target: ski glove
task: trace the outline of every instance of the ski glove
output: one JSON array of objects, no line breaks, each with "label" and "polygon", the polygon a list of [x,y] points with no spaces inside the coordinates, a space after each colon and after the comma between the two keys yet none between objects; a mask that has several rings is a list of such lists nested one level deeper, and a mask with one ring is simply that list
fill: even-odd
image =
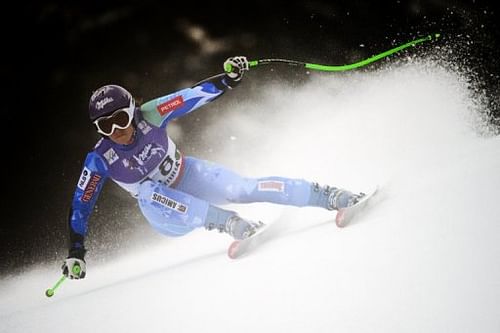
[{"label": "ski glove", "polygon": [[74,246],[69,250],[69,255],[65,260],[62,266],[63,274],[67,277],[71,279],[83,279],[86,274],[86,264],[84,258],[86,251],[82,245],[78,247]]},{"label": "ski glove", "polygon": [[242,77],[245,70],[249,70],[249,63],[245,56],[237,56],[235,57],[231,57],[227,59],[224,63],[224,69],[228,77],[235,81],[239,81]]},{"label": "ski glove", "polygon": [[84,260],[82,259],[72,257],[68,257],[64,262],[62,266],[63,274],[67,277],[71,279],[82,279],[85,277],[86,273],[86,264]]}]

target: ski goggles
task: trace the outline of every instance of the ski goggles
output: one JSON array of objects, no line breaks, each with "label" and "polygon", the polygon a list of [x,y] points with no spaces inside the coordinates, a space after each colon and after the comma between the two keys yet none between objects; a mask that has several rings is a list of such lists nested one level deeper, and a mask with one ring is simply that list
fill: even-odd
[{"label": "ski goggles", "polygon": [[125,108],[119,109],[115,111],[110,115],[101,117],[97,119],[93,122],[97,129],[97,132],[106,136],[110,136],[114,133],[115,129],[124,129],[128,127],[131,123],[134,115],[135,105],[134,100],[132,99],[129,106]]}]

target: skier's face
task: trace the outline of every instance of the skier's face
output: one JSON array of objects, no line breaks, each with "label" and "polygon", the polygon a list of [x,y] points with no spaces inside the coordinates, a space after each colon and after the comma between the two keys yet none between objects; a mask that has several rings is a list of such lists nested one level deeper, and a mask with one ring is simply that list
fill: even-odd
[{"label": "skier's face", "polygon": [[130,126],[132,122],[134,115],[135,104],[134,105],[133,99],[128,107],[122,108],[115,111],[111,114],[107,116],[100,117],[93,122],[98,132],[99,133],[106,136],[110,136],[116,129],[124,129]]},{"label": "skier's face", "polygon": [[115,143],[124,145],[131,144],[133,141],[134,131],[134,127],[132,124],[127,127],[123,129],[115,129],[114,132],[108,137]]}]

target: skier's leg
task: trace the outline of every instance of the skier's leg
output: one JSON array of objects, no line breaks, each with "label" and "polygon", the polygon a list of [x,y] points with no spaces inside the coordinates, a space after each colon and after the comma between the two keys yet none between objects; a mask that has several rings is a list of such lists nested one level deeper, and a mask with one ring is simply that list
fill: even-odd
[{"label": "skier's leg", "polygon": [[255,232],[259,225],[253,222],[246,221],[238,217],[235,212],[219,208],[210,204],[206,201],[175,189],[170,188],[162,184],[148,180],[142,183],[140,187],[138,200],[141,211],[153,228],[162,233],[171,236],[181,236],[186,234],[199,227],[204,227],[209,230],[215,229],[221,232],[225,232],[237,239],[243,239]]},{"label": "skier's leg", "polygon": [[207,213],[209,204],[205,201],[194,197],[188,194],[168,188],[164,185],[149,180],[142,183],[139,190],[138,203],[143,214],[151,225],[159,232],[171,236],[181,236],[199,227],[203,226]]},{"label": "skier's leg", "polygon": [[306,206],[321,207],[331,210],[349,206],[357,199],[358,195],[342,189],[327,186],[321,187],[317,184],[301,179],[293,179],[281,177],[249,178],[242,177],[236,173],[220,165],[191,157],[185,157],[185,173],[176,188],[216,204],[237,203],[266,202],[302,207]]}]

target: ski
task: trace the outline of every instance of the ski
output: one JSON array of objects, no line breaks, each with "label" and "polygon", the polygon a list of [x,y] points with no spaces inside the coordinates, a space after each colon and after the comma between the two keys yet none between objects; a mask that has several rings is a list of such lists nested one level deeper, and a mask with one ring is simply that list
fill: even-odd
[{"label": "ski", "polygon": [[[257,230],[255,234],[243,240],[235,240],[229,245],[227,253],[229,258],[236,259],[252,251],[267,240],[271,238],[277,232],[269,232],[271,225],[276,224],[271,222],[271,224],[267,224]],[[357,203],[352,206],[340,209],[337,213],[335,221],[338,227],[344,227],[361,211],[366,207],[378,190],[378,185],[375,188],[367,192]],[[276,229],[275,227],[270,229]]]},{"label": "ski", "polygon": [[347,207],[339,209],[337,213],[335,221],[337,226],[342,228],[346,226],[355,216],[367,206],[371,198],[376,194],[378,190],[378,185],[376,187],[364,195],[357,203],[352,206]]},{"label": "ski", "polygon": [[264,225],[263,227],[259,228],[255,234],[245,239],[241,240],[236,240],[231,243],[228,249],[228,256],[232,259],[236,259],[240,257],[249,252],[255,248],[266,239],[265,235],[270,225]]}]

